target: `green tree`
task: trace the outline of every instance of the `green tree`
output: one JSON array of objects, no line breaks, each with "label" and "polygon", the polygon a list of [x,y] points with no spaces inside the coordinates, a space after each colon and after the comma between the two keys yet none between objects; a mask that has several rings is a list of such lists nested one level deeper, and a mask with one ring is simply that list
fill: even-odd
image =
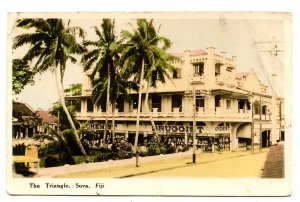
[{"label": "green tree", "polygon": [[70,21],[65,25],[62,19],[21,19],[17,21],[17,27],[19,27],[28,30],[28,33],[18,35],[14,39],[13,49],[15,49],[26,44],[31,45],[23,58],[26,61],[34,62],[33,71],[42,73],[48,70],[54,72],[59,96],[60,102],[66,114],[72,128],[74,132],[74,136],[79,147],[87,162],[88,161],[88,157],[79,139],[74,123],[65,103],[63,87],[63,78],[67,65],[67,61],[71,61],[72,63],[76,63],[75,54],[81,54],[84,50],[78,42],[77,43],[76,35],[83,38],[85,33],[80,27],[69,27]]},{"label": "green tree", "polygon": [[[71,128],[71,126],[67,116],[60,102],[56,102],[55,104],[54,102],[52,109],[50,113],[55,116],[59,118],[59,129],[61,130],[65,130],[69,128]],[[76,114],[77,108],[76,110],[76,105],[71,105],[70,102],[66,102],[66,105],[68,109],[68,111],[73,121],[76,128],[78,128],[79,124],[76,120]]]},{"label": "green tree", "polygon": [[113,139],[114,141],[115,119],[115,115],[116,101],[121,93],[124,97],[128,97],[127,88],[134,88],[135,86],[133,82],[128,81],[121,75],[118,67],[119,53],[121,49],[121,42],[117,40],[114,29],[115,25],[115,21],[110,19],[103,19],[101,26],[101,31],[98,27],[94,27],[96,33],[98,37],[98,41],[84,41],[84,46],[91,48],[90,52],[85,53],[82,59],[85,71],[92,69],[91,75],[92,87],[93,85],[92,95],[93,101],[96,106],[100,106],[106,101],[106,116],[104,133],[103,142],[105,143],[106,136],[107,132],[108,116],[108,109],[111,103],[112,107],[112,119]]},{"label": "green tree", "polygon": [[82,93],[82,84],[80,83],[76,83],[78,84],[71,84],[69,87],[64,90],[64,92],[67,94],[65,95],[74,96],[81,95]]},{"label": "green tree", "polygon": [[[111,82],[110,91],[110,102],[112,105],[112,137],[114,141],[115,135],[115,112],[117,99],[120,97],[124,98],[124,100],[129,101],[130,97],[128,91],[131,89],[135,91],[139,90],[138,89],[137,84],[134,82],[125,77],[119,72],[117,67],[115,76],[112,83]],[[101,104],[101,99],[104,100],[106,99],[108,84],[107,80],[104,80],[100,78],[96,78],[92,83],[93,89],[92,95],[93,97],[98,99],[99,100],[99,104]]]},{"label": "green tree", "polygon": [[[158,35],[156,30],[153,24],[153,20],[148,21],[145,19],[137,19],[137,29],[132,33],[128,31],[122,31],[122,34],[126,42],[124,50],[120,59],[120,65],[125,67],[124,71],[129,74],[134,76],[134,81],[139,82],[138,104],[135,141],[134,145],[136,149],[137,157],[137,167],[138,165],[138,154],[137,147],[139,131],[139,125],[141,104],[142,90],[142,82],[144,78],[146,81],[146,90],[149,84],[156,85],[157,75],[161,76],[165,75],[165,68],[172,68],[167,62],[169,56],[166,52],[167,48],[169,48],[171,44],[170,40],[165,37]],[[148,108],[148,103],[146,103],[146,108],[150,117],[155,136],[157,135],[154,122],[151,114]],[[161,77],[162,79],[165,77]]]},{"label": "green tree", "polygon": [[[60,102],[55,102],[53,105],[51,112],[52,115],[54,115],[59,118],[60,129],[63,130],[67,130],[65,129],[71,128],[71,126],[69,122],[66,114]],[[76,120],[76,112],[80,111],[81,109],[81,101],[79,100],[66,100],[65,102],[69,112],[76,127],[77,128],[79,127],[79,123]],[[78,84],[72,84],[67,88],[63,91],[66,93],[66,96],[72,96],[81,95],[82,89],[82,84],[80,83],[76,83]]]},{"label": "green tree", "polygon": [[32,71],[31,70],[28,64],[28,62],[21,59],[13,59],[12,65],[12,89],[15,94],[19,94],[24,87],[29,83],[33,84],[33,80],[34,72]]}]

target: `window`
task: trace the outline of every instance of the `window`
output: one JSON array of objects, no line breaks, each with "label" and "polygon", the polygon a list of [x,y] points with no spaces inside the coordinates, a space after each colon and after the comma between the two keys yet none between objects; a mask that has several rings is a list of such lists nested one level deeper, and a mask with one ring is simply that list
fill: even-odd
[{"label": "window", "polygon": [[245,103],[245,101],[243,100],[239,100],[238,103],[238,109],[244,109]]},{"label": "window", "polygon": [[195,64],[193,65],[194,69],[194,76],[200,76],[198,75],[203,76],[204,74],[204,63],[197,63],[199,64]]},{"label": "window", "polygon": [[265,106],[262,106],[262,114],[265,115],[267,114],[267,106],[263,105]]},{"label": "window", "polygon": [[216,65],[215,63],[215,76],[220,76],[221,72],[221,68],[222,64],[221,63],[217,63]]},{"label": "window", "polygon": [[226,107],[227,109],[231,108],[231,100],[230,99],[226,99]]},{"label": "window", "polygon": [[215,107],[221,107],[221,95],[215,95]]},{"label": "window", "polygon": [[173,72],[173,78],[181,78],[181,69],[177,68],[176,67],[176,72]]},{"label": "window", "polygon": [[199,108],[204,108],[205,106],[205,97],[203,96],[196,96],[196,110],[199,111],[198,107]]},{"label": "window", "polygon": [[254,104],[254,114],[260,114],[260,105],[258,101],[255,101]]},{"label": "window", "polygon": [[249,100],[246,101],[247,110],[251,110],[251,104]]},{"label": "window", "polygon": [[122,96],[118,97],[118,98],[116,102],[116,106],[119,112],[124,112],[124,100],[123,96]]},{"label": "window", "polygon": [[174,94],[176,95],[172,95],[172,110],[173,112],[173,108],[179,108],[179,111],[182,111],[182,95],[178,95]]},{"label": "window", "polygon": [[158,108],[158,112],[161,112],[161,99],[162,101],[161,95],[152,95],[152,108]]},{"label": "window", "polygon": [[93,103],[92,99],[88,98],[87,101],[87,112],[93,112],[94,108],[93,110],[94,106],[93,108]]},{"label": "window", "polygon": [[138,107],[138,95],[136,94],[134,95],[132,95],[131,98],[131,103],[132,109],[137,109]]},{"label": "window", "polygon": [[251,104],[249,100],[239,100],[238,103],[238,109],[250,110],[251,108]]}]

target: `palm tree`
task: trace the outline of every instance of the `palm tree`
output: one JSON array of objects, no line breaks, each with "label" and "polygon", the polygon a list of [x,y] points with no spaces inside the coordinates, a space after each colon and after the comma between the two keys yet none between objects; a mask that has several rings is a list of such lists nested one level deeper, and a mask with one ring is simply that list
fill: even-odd
[{"label": "palm tree", "polygon": [[[129,100],[130,98],[128,92],[131,89],[135,91],[137,91],[138,88],[136,83],[132,81],[131,81],[119,72],[119,67],[118,69],[117,67],[115,76],[110,86],[110,94],[109,92],[110,98],[110,102],[112,105],[112,138],[114,142],[115,134],[115,112],[117,99],[120,97],[124,98],[124,100]],[[97,98],[96,102],[100,104],[101,104],[101,100],[103,100],[106,98],[108,86],[108,80],[104,80],[100,78],[96,78],[96,79],[92,81],[93,91],[91,96]]]},{"label": "palm tree", "polygon": [[13,49],[15,49],[26,44],[31,45],[22,60],[34,62],[33,71],[36,72],[42,73],[50,69],[55,75],[57,88],[60,102],[66,114],[74,133],[75,140],[79,147],[81,152],[84,156],[86,161],[89,161],[88,157],[80,141],[76,128],[65,103],[63,87],[63,79],[66,68],[67,61],[71,61],[72,63],[76,63],[76,58],[72,55],[77,54],[81,54],[84,50],[76,40],[76,34],[83,38],[85,33],[80,27],[69,27],[70,21],[65,25],[62,19],[21,19],[17,21],[17,27],[29,30],[33,32],[18,35],[14,39]]},{"label": "palm tree", "polygon": [[146,83],[145,107],[151,122],[154,134],[154,137],[156,137],[158,142],[159,141],[156,129],[155,123],[153,119],[152,114],[149,109],[148,101],[149,95],[149,87],[151,87],[156,88],[157,84],[157,82],[165,83],[166,82],[166,78],[164,77],[167,77],[167,79],[171,79],[170,73],[172,73],[177,72],[176,68],[172,65],[170,63],[171,61],[180,60],[180,59],[176,57],[171,55],[164,51],[163,51],[159,53],[159,57],[153,66],[147,70],[145,77]]},{"label": "palm tree", "polygon": [[[171,66],[167,64],[167,60],[172,57],[165,51],[170,47],[171,43],[169,39],[158,35],[153,24],[153,20],[148,21],[144,19],[137,19],[137,29],[132,33],[128,31],[122,31],[122,35],[127,42],[125,45],[125,48],[122,55],[120,59],[120,65],[125,67],[124,71],[128,74],[132,74],[135,81],[139,83],[138,100],[138,105],[136,126],[136,130],[135,141],[134,145],[136,149],[137,165],[138,167],[138,147],[137,147],[139,131],[139,121],[141,105],[142,85],[143,79],[146,79],[146,89],[148,89],[148,84],[155,85],[157,76],[156,77],[152,76],[157,72],[161,77],[166,73],[165,68],[170,68]],[[148,107],[146,102],[146,108],[150,118],[155,135],[157,136],[155,125]],[[148,98],[148,92],[147,95],[146,101]]]},{"label": "palm tree", "polygon": [[[108,126],[108,109],[110,102],[113,103],[110,94],[111,90],[106,89],[111,89],[111,85],[114,81],[116,76],[116,72],[117,62],[119,58],[119,53],[118,55],[120,41],[119,43],[116,38],[114,31],[115,24],[114,20],[108,19],[104,19],[101,25],[102,31],[100,31],[98,27],[94,27],[96,34],[98,37],[98,41],[92,41],[88,40],[83,42],[84,46],[89,47],[93,49],[83,55],[82,62],[85,71],[92,69],[91,77],[93,89],[92,97],[95,105],[100,106],[104,98],[106,98],[106,115],[103,142],[105,144],[106,137]],[[106,94],[104,97],[104,90]],[[114,111],[114,104],[113,106],[112,106]]]}]

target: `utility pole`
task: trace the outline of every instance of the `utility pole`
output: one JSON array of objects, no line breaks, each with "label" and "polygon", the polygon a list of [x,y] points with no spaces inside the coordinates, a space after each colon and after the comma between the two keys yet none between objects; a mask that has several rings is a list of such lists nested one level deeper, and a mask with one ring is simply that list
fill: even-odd
[{"label": "utility pole", "polygon": [[58,122],[57,131],[59,135],[60,132],[60,111],[58,109]]},{"label": "utility pole", "polygon": [[[275,37],[273,37],[271,41],[263,41],[253,43],[255,44],[271,44],[271,48],[268,50],[264,50],[259,52],[266,52],[270,54],[271,56],[271,63],[272,68],[271,72],[271,81],[268,82],[270,83],[272,90],[272,108],[271,112],[272,114],[271,118],[272,130],[271,134],[268,138],[269,143],[270,141],[270,139],[274,139],[274,138],[278,140],[276,134],[277,119],[276,115],[277,107],[277,98],[275,98],[279,95],[278,92],[276,80],[277,80],[277,76],[276,71],[277,73],[278,69],[276,69],[276,59],[278,55],[279,52],[284,52],[284,50],[279,50],[278,47],[278,43],[285,43],[282,41],[277,41]],[[270,74],[270,73],[268,73],[268,77]],[[273,136],[273,138],[270,137]]]},{"label": "utility pole", "polygon": [[193,163],[196,163],[196,98],[195,87],[193,87]]},{"label": "utility pole", "polygon": [[259,104],[260,108],[260,145],[259,150],[261,153],[262,149],[262,103],[261,94],[260,96],[260,100]]},{"label": "utility pole", "polygon": [[252,116],[251,114],[252,119],[251,128],[251,151],[253,155],[254,152],[254,119],[253,121],[254,117],[253,109],[254,107],[253,98],[253,94],[251,91],[251,112]]}]

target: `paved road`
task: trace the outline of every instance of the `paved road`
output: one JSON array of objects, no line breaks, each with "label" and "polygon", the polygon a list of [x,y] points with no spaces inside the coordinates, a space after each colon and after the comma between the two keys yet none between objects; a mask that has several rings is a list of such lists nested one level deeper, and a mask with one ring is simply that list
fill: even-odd
[{"label": "paved road", "polygon": [[281,143],[276,146],[272,146],[269,151],[265,162],[263,171],[262,176],[262,178],[284,178],[284,145],[285,144]]},{"label": "paved road", "polygon": [[190,163],[192,162],[191,154],[181,157],[146,163],[137,168],[133,165],[121,166],[80,172],[54,176],[60,178],[93,178],[104,177],[117,178],[140,177],[226,177],[230,178],[241,177],[252,177],[257,178],[261,177],[261,171],[267,156],[268,149],[264,149],[262,152],[258,152],[253,154],[249,151],[215,153],[203,153],[197,154],[197,164]]}]

